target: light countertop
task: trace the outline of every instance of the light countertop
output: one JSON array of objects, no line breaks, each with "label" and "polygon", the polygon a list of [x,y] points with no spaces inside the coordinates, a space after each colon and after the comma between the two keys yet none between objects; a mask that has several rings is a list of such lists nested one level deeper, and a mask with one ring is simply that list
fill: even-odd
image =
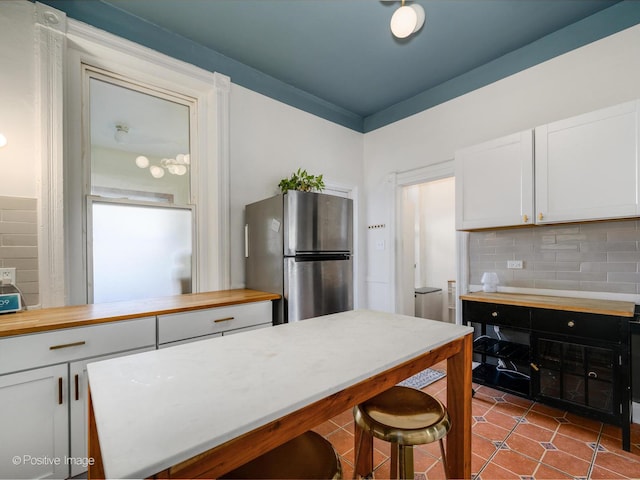
[{"label": "light countertop", "polygon": [[279,299],[280,295],[253,290],[243,289],[233,289],[162,297],[120,302],[69,306],[30,310],[14,313],[0,315],[0,337],[25,334],[123,320],[199,309],[216,307],[260,301],[274,300]]},{"label": "light countertop", "polygon": [[227,441],[433,349],[472,333],[470,327],[388,313],[360,310],[335,314],[259,330],[88,364],[88,375],[105,472],[108,478],[145,478],[219,445]]},{"label": "light countertop", "polygon": [[635,306],[633,302],[584,298],[508,293],[498,292],[494,293],[480,292],[459,295],[461,300],[529,307],[587,313],[628,317],[633,317]]}]

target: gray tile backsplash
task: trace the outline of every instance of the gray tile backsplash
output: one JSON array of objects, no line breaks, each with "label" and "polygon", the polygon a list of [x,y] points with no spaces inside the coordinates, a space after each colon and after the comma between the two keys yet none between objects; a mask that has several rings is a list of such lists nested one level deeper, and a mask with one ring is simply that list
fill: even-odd
[{"label": "gray tile backsplash", "polygon": [[16,280],[17,286],[22,292],[26,305],[37,305],[39,301],[37,231],[37,200],[32,198],[8,197],[0,196],[0,267],[11,267],[16,268]]},{"label": "gray tile backsplash", "polygon": [[[640,294],[640,220],[586,223],[571,225],[551,226],[471,232],[469,250],[470,284],[480,285],[481,274],[486,271],[494,271],[498,274],[501,286],[509,287]],[[507,260],[523,260],[523,269],[507,269]]]}]

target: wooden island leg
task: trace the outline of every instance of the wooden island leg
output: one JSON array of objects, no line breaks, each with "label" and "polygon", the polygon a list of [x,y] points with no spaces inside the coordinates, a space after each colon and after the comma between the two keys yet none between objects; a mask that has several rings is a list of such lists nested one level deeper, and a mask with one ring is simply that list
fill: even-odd
[{"label": "wooden island leg", "polygon": [[447,407],[452,425],[447,437],[447,461],[449,469],[449,479],[471,479],[471,451],[472,387],[472,333],[464,337],[461,351],[447,359]]},{"label": "wooden island leg", "polygon": [[358,478],[358,476],[363,477],[370,475],[373,471],[373,439],[372,435],[355,426],[354,438],[355,452],[354,479]]}]

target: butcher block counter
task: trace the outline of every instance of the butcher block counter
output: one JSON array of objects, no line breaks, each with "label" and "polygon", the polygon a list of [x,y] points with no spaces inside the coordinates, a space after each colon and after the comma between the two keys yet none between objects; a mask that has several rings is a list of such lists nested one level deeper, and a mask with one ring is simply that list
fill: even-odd
[{"label": "butcher block counter", "polygon": [[622,428],[622,447],[630,452],[631,399],[630,394],[630,343],[629,326],[634,317],[635,302],[522,294],[480,292],[461,295],[463,324],[474,326],[474,362],[473,381],[583,416]]},{"label": "butcher block counter", "polygon": [[10,336],[105,323],[151,316],[248,303],[280,299],[279,295],[260,291],[244,289],[234,289],[209,292],[179,295],[120,302],[70,306],[30,310],[0,316],[0,337]]},{"label": "butcher block counter", "polygon": [[575,312],[620,316],[625,317],[633,317],[635,305],[633,302],[566,297],[525,294],[508,293],[498,292],[494,293],[480,292],[465,294],[460,296],[461,300],[509,305]]}]

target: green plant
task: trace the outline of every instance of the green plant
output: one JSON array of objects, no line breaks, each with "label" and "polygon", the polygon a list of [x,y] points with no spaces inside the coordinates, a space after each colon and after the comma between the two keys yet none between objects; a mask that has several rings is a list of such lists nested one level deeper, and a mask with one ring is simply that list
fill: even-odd
[{"label": "green plant", "polygon": [[288,178],[283,178],[278,185],[282,193],[286,193],[288,190],[311,191],[322,191],[325,187],[323,179],[323,175],[314,175],[308,174],[308,172],[300,168]]}]

